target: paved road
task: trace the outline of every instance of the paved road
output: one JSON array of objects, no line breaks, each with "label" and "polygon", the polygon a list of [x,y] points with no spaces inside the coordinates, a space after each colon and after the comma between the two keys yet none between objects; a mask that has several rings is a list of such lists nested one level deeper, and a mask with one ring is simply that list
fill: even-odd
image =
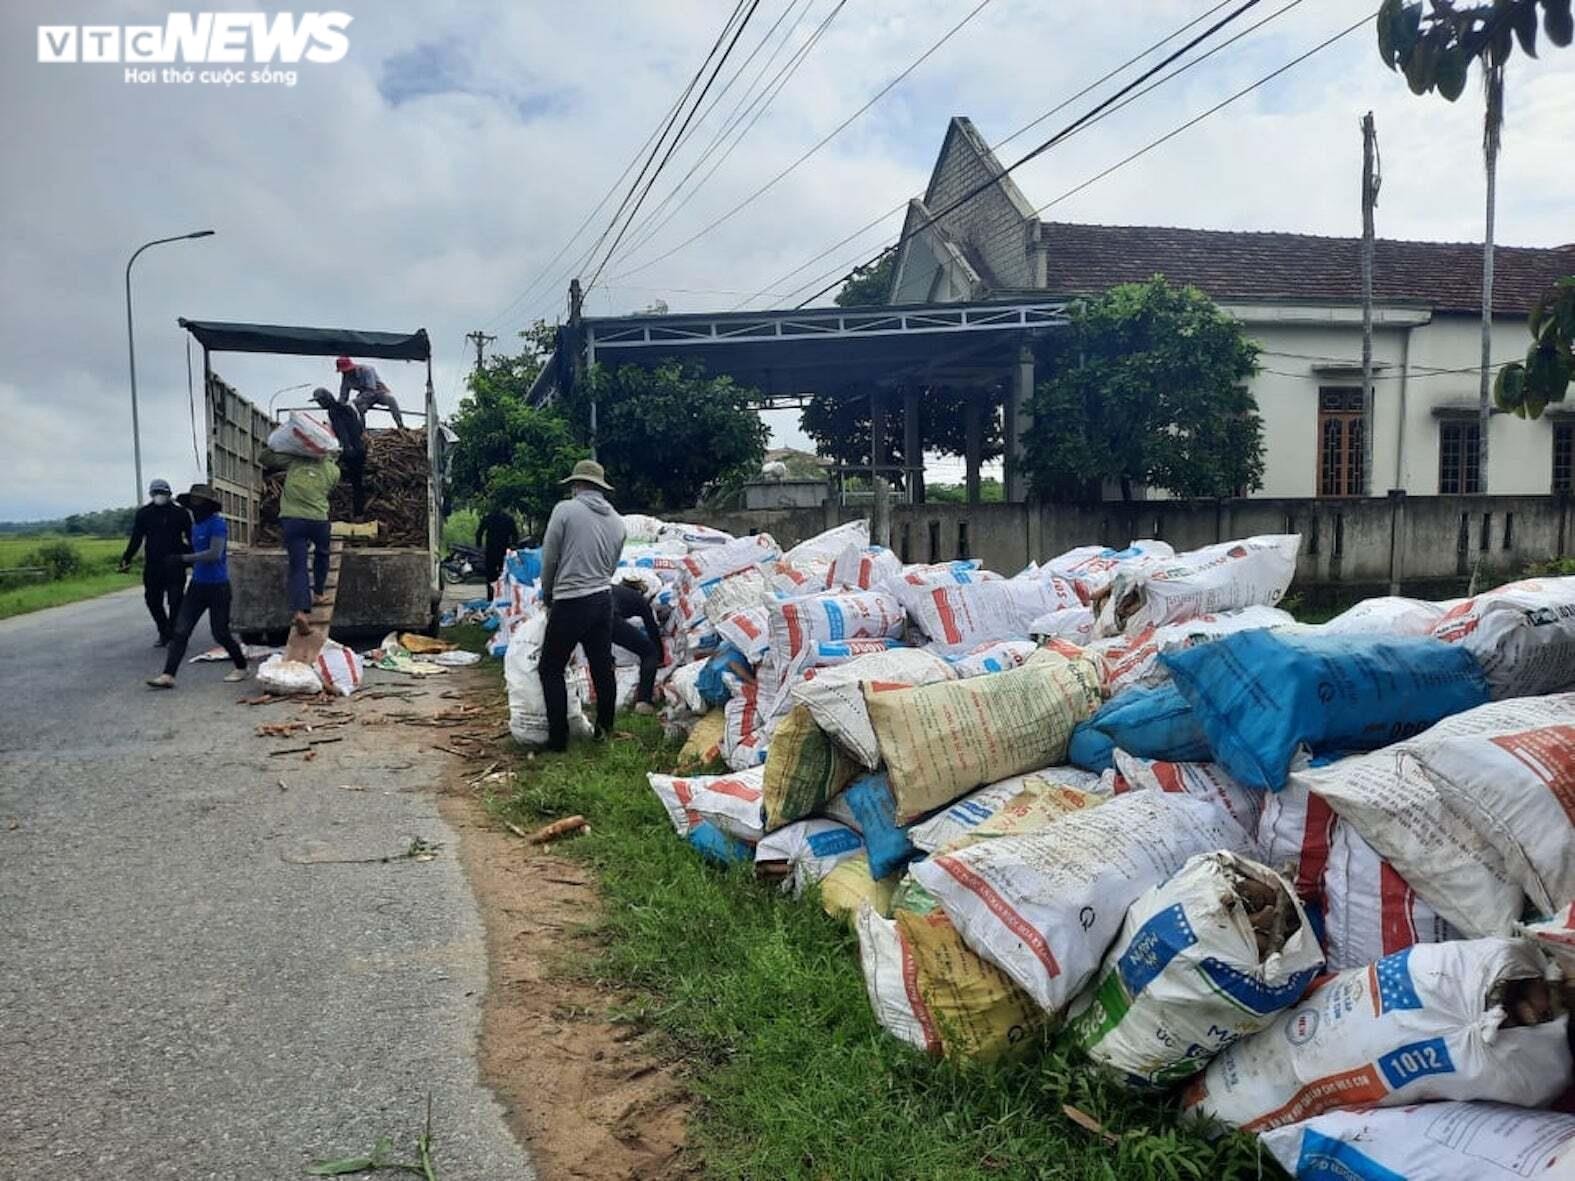
[{"label": "paved road", "polygon": [[[485,980],[484,933],[447,830],[428,791],[437,763],[409,743],[337,743],[308,765],[293,757],[270,759],[252,727],[291,706],[242,707],[220,664],[187,665],[173,694],[143,688],[158,662],[139,592],[133,592],[0,622],[0,1178],[94,1178],[296,1178],[314,1160],[360,1152],[384,1134],[411,1150],[431,1092],[438,1173],[445,1180],[531,1178],[532,1172],[491,1093],[481,1086],[472,1052]],[[436,860],[370,864],[322,864],[321,858],[375,856],[405,849],[416,836],[445,845]]]}]

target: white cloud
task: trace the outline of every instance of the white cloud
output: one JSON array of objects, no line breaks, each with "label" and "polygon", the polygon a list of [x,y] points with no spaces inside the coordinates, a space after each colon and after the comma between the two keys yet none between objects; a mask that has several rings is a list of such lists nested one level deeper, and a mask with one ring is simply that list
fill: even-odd
[{"label": "white cloud", "polygon": [[[181,316],[430,331],[437,351],[436,386],[449,410],[467,361],[463,333],[492,320],[535,279],[646,136],[705,52],[731,5],[719,0],[565,6],[543,0],[446,6],[388,1],[355,9],[348,58],[334,66],[301,66],[295,88],[124,85],[116,66],[44,66],[20,59],[0,75],[4,201],[0,205],[0,250],[8,296],[0,333],[0,416],[24,443],[0,476],[0,518],[52,514],[124,502],[132,487],[121,274],[127,253],[145,239],[212,226],[216,238],[155,248],[136,264],[136,297],[145,473],[190,479],[192,465]],[[970,114],[987,138],[999,139],[1140,47],[1209,7],[1204,0],[1121,0],[1072,7],[997,0],[849,131],[737,217],[663,263],[617,278],[713,219],[803,152],[962,16],[961,5],[922,3],[848,5],[754,132],[653,243],[610,264],[591,310],[630,310],[663,296],[674,310],[723,307],[764,286],[880,212],[922,189],[949,114]],[[1473,239],[1481,228],[1480,95],[1474,84],[1456,105],[1414,96],[1379,63],[1368,29],[1051,211],[1057,219],[1354,233],[1360,113],[1376,111],[1386,174],[1378,221],[1384,236]],[[1362,15],[1371,0],[1305,3],[1183,77],[1025,167],[1019,182],[1031,201],[1043,203]],[[1550,49],[1536,63],[1518,56],[1511,68],[1499,215],[1500,241],[1541,245],[1569,239],[1567,201],[1575,170],[1563,139],[1574,105],[1575,52]],[[30,57],[36,24],[160,22],[163,3],[26,0],[0,9],[0,34]],[[326,362],[227,356],[219,369],[259,403],[281,387],[332,377]],[[559,315],[564,291],[553,281],[493,329],[505,338],[533,315]],[[409,402],[419,400],[418,367],[388,363],[386,377]],[[1085,108],[1081,100],[1002,153],[1007,160]],[[881,244],[872,233],[795,278],[794,283]],[[789,0],[763,0],[753,28],[763,32]],[[807,0],[801,38],[834,1]]]}]

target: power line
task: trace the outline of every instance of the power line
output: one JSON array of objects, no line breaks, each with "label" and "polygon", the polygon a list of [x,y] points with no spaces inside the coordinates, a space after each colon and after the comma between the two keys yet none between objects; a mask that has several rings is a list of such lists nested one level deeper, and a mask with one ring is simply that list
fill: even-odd
[{"label": "power line", "polygon": [[[1348,35],[1372,19],[1370,14],[1363,18],[1206,110],[1144,146],[1116,163],[1031,211],[1030,215],[1035,217],[1130,163],[1238,100]],[[888,249],[895,249],[937,220],[933,218],[910,233],[906,233]],[[843,279],[837,279],[799,303],[800,307],[836,285]]]},{"label": "power line", "polygon": [[[629,249],[632,254],[644,248],[668,225],[720,168],[750,133],[816,46],[829,26],[846,4],[846,0],[839,0],[811,35],[736,119],[731,118],[723,131],[723,137],[747,117],[748,122],[682,202],[653,226],[654,214],[641,229],[641,238]],[[681,181],[674,194],[683,186]]]},{"label": "power line", "polygon": [[679,104],[689,91],[687,87],[664,114],[642,144],[632,155],[622,171],[574,231],[554,255],[537,273],[536,277],[497,315],[485,327],[494,327],[538,289],[544,277],[552,273],[552,269],[580,237],[615,193],[638,161],[665,127],[669,126]]},{"label": "power line", "polygon": [[[991,151],[996,151],[1092,91],[1228,5],[1232,0],[1221,1],[1107,72],[991,146]],[[905,209],[909,202],[904,200],[769,284],[768,288],[779,286],[824,257]],[[1290,4],[1205,54],[1184,65],[1149,87],[1104,114],[1111,114],[1195,65],[1298,4],[1302,0],[1293,0]],[[764,288],[730,310],[737,310],[768,291]],[[811,280],[794,291],[800,290],[816,280]],[[848,264],[839,264],[838,271]]]},{"label": "power line", "polygon": [[[1020,157],[1000,172],[975,185],[946,206],[932,214],[922,223],[910,230],[905,229],[893,248],[898,247],[983,192],[995,186],[1017,169],[1041,155],[1097,117],[1100,113],[1221,29],[1258,4],[1261,0],[1246,1],[1153,66],[1149,68],[1056,133]],[[796,306],[802,306],[837,285],[841,280],[833,280],[830,284],[814,292]]]},{"label": "power line", "polygon": [[759,5],[760,0],[751,0],[749,5],[726,47],[671,144],[640,193],[612,244],[586,285],[587,292],[593,289],[602,271],[615,253],[657,179],[671,158],[700,105],[716,79],[746,26]]},{"label": "power line", "polygon": [[[730,219],[773,187],[785,177],[795,170],[849,126],[944,45],[992,1],[981,0],[975,7],[918,58],[884,86],[861,107],[789,165],[730,209],[672,248],[623,272],[624,276],[636,273],[662,261],[690,245]],[[1250,4],[1260,0],[1249,0]]]},{"label": "power line", "polygon": [[[757,94],[756,87],[779,57],[811,6],[813,0],[791,0],[730,81],[729,85],[738,78],[786,19],[803,2],[805,6],[761,66],[727,116],[685,174],[636,229],[638,239],[630,248],[631,252],[640,249],[672,218],[671,214],[652,229],[653,224],[675,199],[698,170],[714,155],[721,144],[742,121],[776,81],[776,76]],[[715,167],[697,183],[690,195],[699,190],[714,172]]]}]

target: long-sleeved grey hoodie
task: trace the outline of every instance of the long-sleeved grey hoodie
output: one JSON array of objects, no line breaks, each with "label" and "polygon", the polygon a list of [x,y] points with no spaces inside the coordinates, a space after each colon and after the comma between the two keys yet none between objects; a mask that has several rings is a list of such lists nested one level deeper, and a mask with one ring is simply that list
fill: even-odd
[{"label": "long-sleeved grey hoodie", "polygon": [[622,520],[600,491],[587,490],[578,492],[555,507],[549,520],[542,548],[542,585],[555,599],[572,599],[608,591],[620,557],[626,533]]}]

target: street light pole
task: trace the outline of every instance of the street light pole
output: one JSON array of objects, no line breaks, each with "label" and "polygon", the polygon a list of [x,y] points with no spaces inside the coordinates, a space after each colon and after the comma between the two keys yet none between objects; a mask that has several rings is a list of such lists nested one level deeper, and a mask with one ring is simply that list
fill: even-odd
[{"label": "street light pole", "polygon": [[133,265],[142,252],[153,246],[182,240],[201,238],[214,235],[214,230],[204,230],[150,241],[139,247],[129,258],[125,271],[125,287],[129,366],[136,489],[132,504],[140,504],[144,493],[141,465],[140,439],[131,290],[131,273]]}]

